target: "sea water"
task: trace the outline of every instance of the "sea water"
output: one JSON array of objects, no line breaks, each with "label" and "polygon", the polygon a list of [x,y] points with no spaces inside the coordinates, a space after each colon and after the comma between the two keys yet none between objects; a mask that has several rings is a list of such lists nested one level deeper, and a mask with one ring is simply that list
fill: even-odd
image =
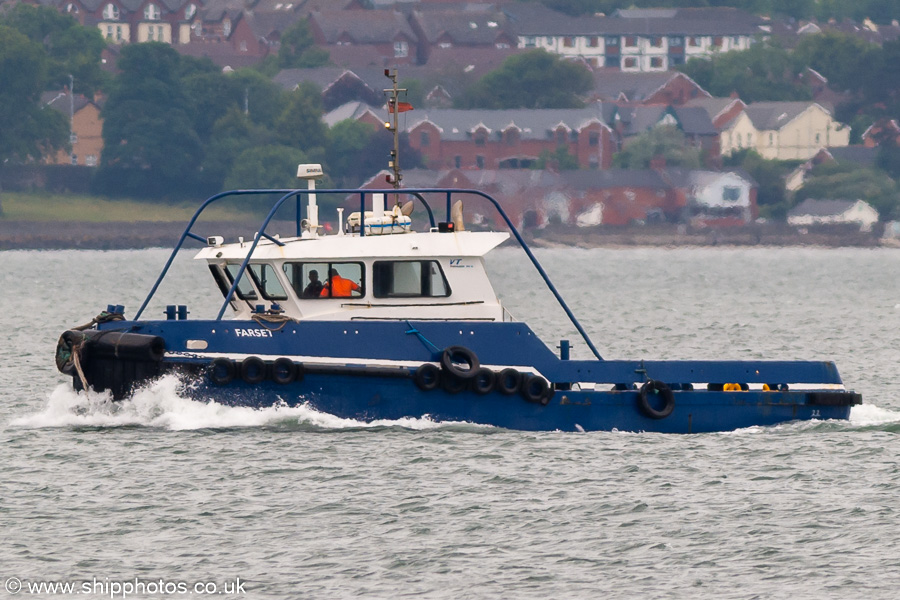
[{"label": "sea water", "polygon": [[[164,378],[119,404],[102,394],[76,393],[54,366],[53,353],[59,332],[88,320],[109,304],[124,304],[133,316],[165,260],[165,251],[0,252],[0,320],[6,343],[0,345],[0,595],[39,597],[182,597],[207,595],[294,599],[371,598],[896,598],[900,587],[900,448],[896,436],[900,429],[900,252],[892,250],[824,249],[557,249],[538,251],[539,258],[604,357],[662,359],[834,359],[847,386],[863,393],[865,405],[853,408],[849,422],[806,422],[704,435],[529,433],[503,430],[475,423],[435,423],[426,416],[371,424],[344,420],[303,407],[256,410],[193,402],[179,397],[177,380]],[[578,359],[591,354],[521,252],[503,247],[487,260],[498,293],[514,317],[529,323],[552,349],[568,338]],[[166,304],[186,304],[197,319],[214,315],[222,300],[205,268],[182,254],[145,316],[159,318]],[[46,590],[59,582],[75,586],[68,592]]]}]

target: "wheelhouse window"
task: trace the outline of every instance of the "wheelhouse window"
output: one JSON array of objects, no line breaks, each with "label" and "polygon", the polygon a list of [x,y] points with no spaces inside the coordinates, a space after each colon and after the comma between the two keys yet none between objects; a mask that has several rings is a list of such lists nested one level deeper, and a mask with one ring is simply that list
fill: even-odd
[{"label": "wheelhouse window", "polygon": [[379,298],[446,297],[450,295],[450,288],[438,262],[433,260],[423,260],[421,261],[376,261],[373,266],[373,275],[374,297]]},{"label": "wheelhouse window", "polygon": [[[245,272],[238,283],[235,292],[240,299],[247,300],[258,300],[257,294]],[[240,264],[236,263],[230,263],[225,265],[225,273],[228,279],[229,288],[233,283],[240,269]],[[227,289],[224,291],[227,293]]]},{"label": "wheelhouse window", "polygon": [[255,282],[256,286],[266,300],[287,300],[287,294],[277,276],[275,268],[269,264],[250,264],[248,267]]},{"label": "wheelhouse window", "polygon": [[357,262],[289,262],[284,264],[284,271],[291,286],[299,297],[305,299],[352,298],[364,297],[365,291],[364,264]]}]

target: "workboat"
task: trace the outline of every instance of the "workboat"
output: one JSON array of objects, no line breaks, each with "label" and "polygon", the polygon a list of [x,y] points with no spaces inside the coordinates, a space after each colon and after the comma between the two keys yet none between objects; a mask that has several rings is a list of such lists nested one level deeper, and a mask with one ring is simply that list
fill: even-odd
[{"label": "workboat", "polygon": [[[321,166],[300,164],[297,175],[308,183],[295,189],[230,191],[208,198],[190,220],[142,305],[130,320],[121,305],[110,305],[88,324],[62,333],[56,352],[57,365],[78,390],[106,391],[117,401],[168,373],[181,377],[183,394],[195,400],[254,407],[307,405],[318,411],[365,422],[426,417],[442,422],[467,422],[520,430],[609,431],[700,433],[815,419],[847,419],[862,396],[845,388],[833,361],[771,361],[605,360],[602,356],[498,201],[479,190],[402,188],[399,170],[387,178],[395,187],[383,189],[315,189]],[[560,340],[558,354],[505,310],[485,270],[485,255],[511,237],[519,244],[592,353],[592,360],[573,360],[568,339]],[[178,253],[189,239],[204,244],[194,259],[204,262],[224,300],[216,316],[205,319],[190,318],[187,305],[169,305],[160,321],[141,318]],[[252,238],[227,242],[219,235],[200,236],[193,230],[205,208],[227,197],[274,194],[277,199]],[[509,231],[465,231],[461,200],[493,206]],[[327,234],[319,218],[318,196],[336,196],[356,209],[344,220],[342,207],[337,209],[335,233]],[[275,214],[283,207],[294,213],[289,236],[270,232]],[[428,220],[416,226],[411,215],[420,204]]]}]

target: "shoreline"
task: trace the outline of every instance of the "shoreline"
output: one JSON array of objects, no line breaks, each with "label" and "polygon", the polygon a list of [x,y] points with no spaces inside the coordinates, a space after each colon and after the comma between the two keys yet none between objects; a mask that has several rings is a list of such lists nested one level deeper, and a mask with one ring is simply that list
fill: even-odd
[{"label": "shoreline", "polygon": [[[873,234],[843,229],[799,231],[783,225],[765,225],[742,228],[691,231],[675,226],[635,226],[631,227],[578,229],[558,226],[524,233],[523,237],[534,247],[578,247],[583,248],[606,247],[820,247],[899,247],[895,240],[885,241]],[[185,223],[177,221],[115,222],[71,222],[5,221],[0,218],[0,250],[54,250],[77,249],[102,250],[172,248],[184,231]],[[242,235],[248,240],[255,232],[257,224],[228,221],[202,222],[196,229],[203,235],[221,235],[232,242]],[[272,223],[272,231],[291,232],[295,226],[292,222],[281,221]]]}]

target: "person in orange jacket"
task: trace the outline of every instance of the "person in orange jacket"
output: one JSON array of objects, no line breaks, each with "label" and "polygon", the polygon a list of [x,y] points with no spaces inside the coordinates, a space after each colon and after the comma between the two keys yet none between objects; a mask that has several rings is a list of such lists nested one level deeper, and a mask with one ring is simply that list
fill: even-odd
[{"label": "person in orange jacket", "polygon": [[332,268],[329,272],[329,280],[325,283],[320,295],[322,297],[350,297],[353,291],[361,292],[360,286],[353,281],[349,279],[342,278],[338,273],[336,269]]}]

